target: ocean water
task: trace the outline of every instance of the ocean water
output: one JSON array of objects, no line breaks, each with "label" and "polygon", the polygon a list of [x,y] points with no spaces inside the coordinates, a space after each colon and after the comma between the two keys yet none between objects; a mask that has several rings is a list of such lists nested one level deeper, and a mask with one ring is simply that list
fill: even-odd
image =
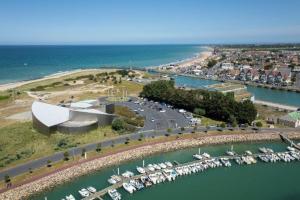
[{"label": "ocean water", "polygon": [[[165,199],[179,200],[186,199],[202,199],[217,200],[221,199],[228,200],[251,200],[255,199],[272,200],[299,200],[300,190],[298,182],[300,177],[300,161],[289,163],[265,163],[259,162],[254,165],[244,165],[240,166],[232,162],[233,166],[229,168],[224,168],[210,169],[201,173],[191,175],[177,178],[176,181],[159,184],[130,195],[122,189],[119,189],[124,200],[142,200]],[[116,173],[117,167],[120,167],[120,173],[129,170],[136,172],[135,167],[142,165],[142,160],[136,160],[121,165],[108,168],[79,178],[69,183],[57,187],[32,198],[34,200],[42,200],[46,197],[50,200],[62,199],[65,195],[72,194],[78,199],[81,199],[77,191],[84,187],[93,186],[99,190],[108,186],[107,180],[111,175]],[[177,161],[182,163],[192,160],[192,155],[198,152],[198,148],[193,148],[147,157],[145,160],[146,164],[167,161]],[[264,146],[269,147],[277,151],[284,151],[286,146],[285,144],[278,142],[272,143],[262,143],[234,144],[234,150],[238,153],[244,153],[246,149],[256,153],[258,148]],[[201,147],[201,152],[207,152],[214,156],[224,155],[226,150],[230,149],[230,145],[218,145],[214,146],[209,146]],[[107,195],[104,200],[110,199]]]},{"label": "ocean water", "polygon": [[154,66],[174,62],[192,57],[201,52],[205,48],[198,45],[109,45],[81,46],[0,46],[0,84],[18,81],[38,78],[55,73],[63,71],[67,71],[76,69],[93,68],[111,68],[113,67],[122,68],[126,67],[143,68],[147,66]]}]

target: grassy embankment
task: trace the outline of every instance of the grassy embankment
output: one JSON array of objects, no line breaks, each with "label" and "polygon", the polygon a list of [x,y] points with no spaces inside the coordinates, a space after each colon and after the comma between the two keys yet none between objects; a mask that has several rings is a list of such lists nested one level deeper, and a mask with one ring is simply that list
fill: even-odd
[{"label": "grassy embankment", "polygon": [[[118,136],[118,133],[113,131],[110,127],[99,128],[86,134],[68,135],[57,133],[47,136],[39,133],[33,129],[30,121],[26,122],[22,122],[15,120],[7,120],[6,117],[12,114],[20,113],[26,111],[30,111],[31,102],[34,100],[27,95],[26,91],[35,91],[40,89],[43,92],[49,94],[56,94],[56,92],[63,91],[57,95],[51,97],[46,101],[57,103],[63,100],[68,96],[72,95],[74,100],[78,100],[92,98],[96,98],[107,94],[106,90],[96,90],[100,84],[102,88],[110,87],[118,91],[122,88],[127,88],[128,94],[133,95],[138,94],[142,89],[142,85],[130,81],[122,80],[117,82],[112,79],[113,75],[115,80],[119,80],[120,75],[113,73],[110,75],[101,70],[93,70],[89,72],[81,72],[61,77],[36,82],[24,85],[12,91],[5,91],[0,94],[18,93],[14,99],[10,98],[0,101],[1,108],[0,113],[0,170],[9,167],[34,159],[44,156],[52,154],[59,151],[64,151],[72,147],[79,146],[89,143],[102,140],[113,137]],[[71,92],[78,89],[79,93],[74,94]],[[121,92],[115,92],[115,95],[121,95]],[[19,105],[16,100],[23,103]]]},{"label": "grassy embankment", "polygon": [[[204,136],[202,133],[196,133],[190,134],[182,134],[167,136],[162,136],[151,138],[141,138],[138,140],[130,140],[123,144],[120,144],[104,148],[102,146],[100,150],[96,151],[87,152],[87,158],[89,159],[96,158],[100,156],[105,156],[105,155],[114,153],[128,149],[134,148],[142,145],[146,145],[150,143],[163,142],[171,141],[181,139],[195,138],[199,137]],[[11,177],[12,183],[14,184],[18,184],[44,174],[52,172],[60,168],[70,166],[86,159],[83,156],[79,155],[74,157],[70,156],[68,161],[62,161],[55,163],[51,163],[51,166],[47,166],[47,163],[45,163],[45,166],[38,169],[32,170],[28,169],[28,172],[21,175],[15,177]],[[240,131],[208,131],[208,133],[205,133],[205,136],[210,135],[229,134],[240,134]],[[0,184],[0,188],[6,187],[3,180]]]}]

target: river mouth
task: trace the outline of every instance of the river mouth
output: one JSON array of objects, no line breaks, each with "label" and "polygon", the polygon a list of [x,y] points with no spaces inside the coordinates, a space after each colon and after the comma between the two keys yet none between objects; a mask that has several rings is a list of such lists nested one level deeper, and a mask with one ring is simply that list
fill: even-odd
[{"label": "river mouth", "polygon": [[[275,163],[265,163],[259,162],[255,165],[239,166],[234,163],[232,167],[226,168],[210,169],[200,173],[187,176],[179,177],[174,182],[160,184],[143,190],[130,195],[122,189],[118,189],[122,194],[122,199],[159,199],[166,198],[179,199],[186,198],[190,199],[194,198],[215,199],[241,199],[243,194],[247,195],[242,199],[294,199],[284,197],[290,194],[297,194],[298,190],[295,188],[296,180],[300,178],[300,174],[295,172],[300,169],[300,162],[285,163],[281,162]],[[113,166],[79,178],[36,196],[32,199],[43,199],[47,196],[47,199],[63,199],[66,195],[73,194],[77,199],[81,199],[77,191],[84,187],[93,186],[98,190],[108,186],[107,179],[113,174],[117,174],[117,167]],[[176,161],[180,163],[188,162],[193,160],[192,155],[198,152],[198,148],[190,148],[151,156],[144,158],[146,164],[153,163],[157,163],[167,161]],[[275,151],[286,151],[286,144],[279,142],[271,142],[267,142],[235,143],[233,147],[236,152],[240,154],[248,150],[252,151],[253,153],[258,152],[258,148],[263,146],[271,148]],[[224,155],[227,150],[231,148],[231,144],[219,145],[201,146],[201,152],[207,152],[213,156],[217,156]],[[121,173],[127,170],[137,173],[135,168],[142,165],[142,158],[119,165],[119,168]],[[263,188],[268,188],[263,191],[263,196],[259,196]],[[290,180],[291,184],[284,182]],[[103,199],[110,199],[108,196]],[[276,183],[279,179],[281,183]],[[277,188],[275,191],[271,188]],[[220,192],[224,197],[220,196]]]}]

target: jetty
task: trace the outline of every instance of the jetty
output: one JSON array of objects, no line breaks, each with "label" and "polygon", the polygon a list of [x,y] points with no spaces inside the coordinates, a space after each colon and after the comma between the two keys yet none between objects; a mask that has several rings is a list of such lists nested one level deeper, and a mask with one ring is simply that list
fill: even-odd
[{"label": "jetty", "polygon": [[[300,160],[300,147],[296,144],[290,139],[286,136],[280,133],[280,137],[289,144],[297,150],[291,152],[287,151],[288,152],[274,152],[267,148],[260,148],[266,150],[266,152],[262,151],[262,153],[255,153],[253,154],[246,151],[244,154],[226,155],[219,156],[215,157],[203,157],[203,158],[184,163],[181,163],[174,161],[174,165],[172,167],[168,167],[167,169],[176,171],[176,169],[181,168],[188,168],[194,166],[200,165],[205,162],[225,160],[231,160],[235,161],[239,164],[248,164],[257,163],[252,161],[249,163],[242,160],[249,156],[253,158],[261,160],[265,162],[269,162],[272,163],[277,161],[282,160],[286,162],[289,162],[293,160]],[[138,174],[131,177],[127,178],[120,176],[121,180],[117,183],[107,187],[83,199],[84,200],[89,200],[100,199],[107,194],[109,190],[118,189],[122,187],[124,183],[128,182],[131,180],[137,180],[144,176],[148,176],[153,173],[159,173],[157,172],[163,173],[165,169],[161,169],[153,171],[146,170],[146,173],[142,174]],[[224,164],[223,166],[227,167],[229,166]],[[286,156],[291,158],[284,157]]]},{"label": "jetty", "polygon": [[284,142],[287,142],[290,146],[295,148],[299,150],[300,150],[300,146],[290,139],[285,135],[281,133],[282,134],[279,134],[281,138]]}]

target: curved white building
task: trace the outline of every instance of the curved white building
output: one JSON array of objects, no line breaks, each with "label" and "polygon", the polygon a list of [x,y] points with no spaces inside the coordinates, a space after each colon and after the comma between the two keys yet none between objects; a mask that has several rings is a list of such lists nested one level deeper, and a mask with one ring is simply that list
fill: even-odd
[{"label": "curved white building", "polygon": [[82,102],[74,103],[69,107],[65,107],[54,105],[49,104],[41,102],[35,101],[32,105],[32,109],[33,127],[39,131],[43,133],[49,133],[57,131],[67,133],[80,133],[85,132],[103,125],[107,125],[111,124],[114,118],[114,115],[106,113],[94,108],[96,104],[90,104],[86,102]]}]

